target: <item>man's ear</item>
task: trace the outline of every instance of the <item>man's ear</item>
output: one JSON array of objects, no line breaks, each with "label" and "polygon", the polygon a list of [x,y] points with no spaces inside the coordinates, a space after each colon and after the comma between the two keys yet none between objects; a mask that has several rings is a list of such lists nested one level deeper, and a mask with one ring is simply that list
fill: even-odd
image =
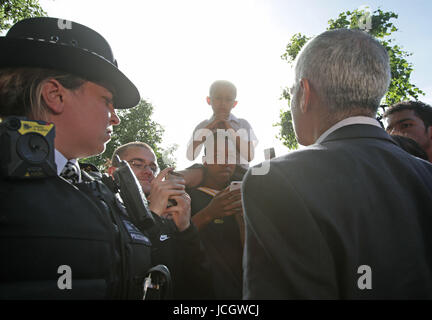
[{"label": "man's ear", "polygon": [[206,99],[206,100],[209,106],[210,104],[211,106],[211,98],[207,96]]},{"label": "man's ear", "polygon": [[54,114],[59,114],[63,112],[64,106],[64,97],[66,90],[57,80],[53,79],[49,79],[43,84],[41,94],[46,104],[50,110]]},{"label": "man's ear", "polygon": [[232,108],[234,108],[238,103],[238,101],[234,101]]},{"label": "man's ear", "polygon": [[432,141],[432,125],[430,125],[427,129],[427,135],[429,140]]},{"label": "man's ear", "polygon": [[312,89],[310,83],[308,79],[303,78],[300,82],[300,88],[301,92],[300,101],[300,107],[303,113],[308,113],[306,112],[310,111],[312,95]]}]

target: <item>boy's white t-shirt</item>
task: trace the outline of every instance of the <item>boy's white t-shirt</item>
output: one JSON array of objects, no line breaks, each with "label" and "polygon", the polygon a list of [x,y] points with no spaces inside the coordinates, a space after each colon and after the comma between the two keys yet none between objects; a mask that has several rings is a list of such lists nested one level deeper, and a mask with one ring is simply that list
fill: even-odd
[{"label": "boy's white t-shirt", "polygon": [[[254,149],[257,144],[258,140],[251,126],[247,120],[240,118],[235,117],[231,112],[228,121],[236,133],[245,141],[252,142]],[[209,119],[203,121],[196,126],[194,130],[191,138],[188,143],[187,148],[187,155],[188,160],[193,161],[196,157],[194,159],[193,152],[193,142],[194,138],[199,141],[203,138],[199,133],[195,136],[198,130],[203,129],[210,123],[215,119],[214,115]],[[240,164],[243,167],[247,169],[249,166],[247,160],[245,159],[237,152],[238,159],[241,159]],[[195,151],[195,155],[198,156],[202,149],[204,143],[199,145]]]}]

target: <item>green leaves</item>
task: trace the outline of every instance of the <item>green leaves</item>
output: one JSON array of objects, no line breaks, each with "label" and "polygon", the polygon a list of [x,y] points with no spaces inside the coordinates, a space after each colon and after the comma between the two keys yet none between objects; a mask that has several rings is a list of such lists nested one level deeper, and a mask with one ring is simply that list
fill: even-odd
[{"label": "green leaves", "polygon": [[299,146],[299,145],[296,139],[294,131],[294,126],[292,120],[292,115],[290,110],[286,111],[280,110],[280,118],[282,120],[278,123],[274,124],[274,126],[281,126],[280,134],[276,137],[279,139],[283,142],[283,144],[291,150],[296,150]]},{"label": "green leaves", "polygon": [[118,115],[121,121],[119,125],[114,127],[111,141],[107,144],[105,152],[100,155],[84,159],[81,161],[91,163],[95,165],[101,170],[105,170],[109,165],[112,154],[116,148],[126,143],[136,141],[144,142],[151,146],[155,152],[158,159],[158,163],[161,169],[164,169],[168,164],[164,162],[166,158],[171,166],[173,161],[172,153],[176,150],[176,146],[172,146],[164,151],[158,146],[162,141],[164,130],[161,125],[151,120],[151,117],[153,113],[153,106],[149,103],[142,99],[136,107],[117,111]]},{"label": "green leaves", "polygon": [[298,33],[294,35],[293,35],[286,47],[286,51],[285,52],[281,57],[282,59],[287,61],[290,65],[293,63],[297,55],[306,42],[311,38],[306,36],[301,34],[302,33]]},{"label": "green leaves", "polygon": [[[176,145],[170,147],[166,150],[162,150],[159,145],[162,141],[163,129],[159,124],[151,120],[153,110],[153,106],[142,99],[138,106],[134,108],[122,110],[117,110],[121,123],[113,128],[113,135],[111,140],[107,145],[104,154],[80,160],[84,162],[89,162],[97,166],[100,170],[104,170],[109,166],[111,157],[114,150],[121,145],[128,142],[137,141],[145,142],[151,146],[154,150],[158,159],[159,166],[163,169],[167,166],[164,159],[171,165],[175,164],[173,153],[177,147]],[[38,0],[0,0],[0,32],[6,31],[14,24],[20,20],[27,18],[47,15],[40,5]]]},{"label": "green leaves", "polygon": [[[387,93],[384,100],[385,104],[390,105],[400,101],[413,99],[418,100],[419,95],[426,94],[410,81],[410,77],[413,70],[413,65],[406,58],[413,54],[406,51],[404,51],[402,47],[394,43],[394,39],[388,38],[393,33],[398,30],[391,20],[399,18],[397,14],[393,12],[384,12],[380,9],[375,10],[372,14],[364,10],[356,9],[357,10],[343,12],[339,14],[338,18],[329,20],[327,30],[331,30],[341,28],[360,29],[364,21],[365,16],[371,16],[371,29],[367,31],[373,36],[378,39],[387,50],[389,54],[391,70],[391,82]],[[274,126],[280,126],[280,133],[277,137],[290,149],[296,149],[299,145],[295,142],[295,136],[292,124],[292,119],[290,109],[286,111],[281,111],[280,115],[281,121]],[[311,38],[298,33],[292,37],[287,45],[284,54],[280,57],[291,65],[294,61],[304,44]],[[280,98],[286,100],[289,108],[291,98],[288,89],[284,88]]]},{"label": "green leaves", "polygon": [[46,16],[47,14],[41,7],[38,0],[0,0],[0,32],[8,30],[11,26],[20,20],[31,17]]}]

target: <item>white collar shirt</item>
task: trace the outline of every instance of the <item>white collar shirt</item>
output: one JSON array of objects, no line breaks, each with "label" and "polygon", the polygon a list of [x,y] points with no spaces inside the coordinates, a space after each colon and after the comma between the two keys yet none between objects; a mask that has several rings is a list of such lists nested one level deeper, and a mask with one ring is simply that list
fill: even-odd
[{"label": "white collar shirt", "polygon": [[[228,120],[234,130],[238,133],[242,140],[252,142],[254,148],[257,144],[258,140],[251,126],[248,121],[244,119],[238,118],[234,115],[230,113]],[[194,157],[193,152],[192,153],[194,137],[196,141],[200,141],[200,140],[209,133],[204,130],[199,130],[204,128],[215,119],[214,113],[209,119],[203,121],[196,126],[194,130],[191,138],[188,143],[187,148],[187,156],[188,160],[192,161],[198,156],[202,149],[203,145],[202,143],[196,148]],[[241,156],[241,164],[244,168],[248,168],[248,162]],[[239,159],[241,154],[237,153]]]},{"label": "white collar shirt", "polygon": [[338,122],[325,131],[316,141],[315,144],[319,144],[327,137],[333,132],[342,127],[355,124],[364,124],[376,126],[380,128],[382,128],[378,121],[375,119],[371,117],[361,116],[357,116],[353,117],[350,117],[342,120]]},{"label": "white collar shirt", "polygon": [[68,161],[72,162],[78,169],[80,173],[79,176],[79,182],[82,182],[81,174],[81,170],[77,159],[71,159],[69,160],[65,157],[56,149],[54,150],[55,154],[55,161],[57,168],[57,175],[61,176],[60,175]]}]

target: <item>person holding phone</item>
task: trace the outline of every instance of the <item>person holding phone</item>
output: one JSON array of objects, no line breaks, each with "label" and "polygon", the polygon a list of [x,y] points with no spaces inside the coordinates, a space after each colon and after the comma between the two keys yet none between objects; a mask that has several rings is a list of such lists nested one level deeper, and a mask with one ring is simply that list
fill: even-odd
[{"label": "person holding phone", "polygon": [[[213,291],[210,279],[208,275],[209,271],[208,262],[199,237],[197,229],[191,222],[191,214],[190,197],[185,191],[185,180],[180,176],[173,172],[173,168],[166,168],[160,172],[155,152],[148,144],[141,142],[130,142],[117,148],[112,155],[112,166],[108,168],[108,172],[111,176],[119,164],[116,157],[128,162],[149,202],[149,208],[153,214],[155,219],[162,221],[161,232],[151,239],[154,248],[153,255],[155,260],[168,266],[173,282],[173,299],[208,299],[213,298]],[[177,230],[173,230],[169,224],[163,222],[165,218],[173,221]]]},{"label": "person holding phone", "polygon": [[[242,244],[243,230],[243,210],[241,200],[241,189],[230,190],[230,181],[237,165],[228,163],[228,148],[218,148],[218,144],[214,143],[214,152],[206,151],[206,156],[204,162],[204,178],[200,187],[186,189],[191,197],[192,222],[196,225],[205,248],[210,264],[216,299],[242,299],[242,260],[243,248]],[[218,151],[222,152],[225,151],[225,157],[218,157],[226,160],[221,163],[216,161]],[[214,161],[210,161],[209,157],[214,157]],[[225,138],[225,144],[229,143]]]}]

